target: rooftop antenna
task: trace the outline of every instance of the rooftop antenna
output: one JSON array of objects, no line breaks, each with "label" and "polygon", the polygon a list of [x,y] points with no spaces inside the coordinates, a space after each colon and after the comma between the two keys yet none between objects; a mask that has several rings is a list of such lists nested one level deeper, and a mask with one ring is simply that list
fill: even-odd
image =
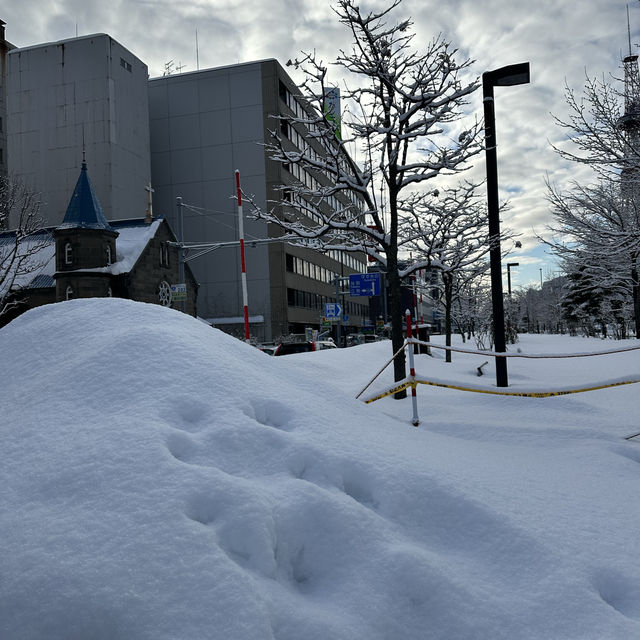
[{"label": "rooftop antenna", "polygon": [[199,57],[198,36],[198,31],[196,27],[195,31],[195,35],[196,55],[196,67],[199,72]]},{"label": "rooftop antenna", "polygon": [[628,3],[626,7],[627,17],[628,35],[629,55],[630,57],[632,54],[631,36],[630,29],[629,4],[628,6]]}]

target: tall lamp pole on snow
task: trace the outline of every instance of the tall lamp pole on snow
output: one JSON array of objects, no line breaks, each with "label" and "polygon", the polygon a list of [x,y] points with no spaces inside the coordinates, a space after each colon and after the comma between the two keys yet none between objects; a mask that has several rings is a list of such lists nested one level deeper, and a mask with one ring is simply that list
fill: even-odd
[{"label": "tall lamp pole on snow", "polygon": [[[494,96],[493,87],[498,86],[510,86],[530,83],[529,62],[506,66],[482,74],[485,130],[487,189],[490,245],[490,264],[494,329],[494,348],[497,353],[506,352],[504,310],[501,261],[499,207],[496,142]],[[505,357],[496,356],[496,382],[498,387],[508,387],[507,361]]]},{"label": "tall lamp pole on snow", "polygon": [[507,263],[508,287],[508,295],[510,300],[511,298],[512,293],[511,282],[511,274],[510,272],[512,267],[518,267],[520,263],[514,262],[512,263]]}]

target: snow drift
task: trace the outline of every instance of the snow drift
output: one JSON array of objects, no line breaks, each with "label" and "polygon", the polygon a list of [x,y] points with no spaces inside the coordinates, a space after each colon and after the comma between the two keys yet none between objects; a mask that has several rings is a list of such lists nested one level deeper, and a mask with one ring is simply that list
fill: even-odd
[{"label": "snow drift", "polygon": [[[174,310],[116,299],[71,301],[32,310],[0,330],[4,381],[0,389],[2,411],[0,636],[9,640],[134,639],[316,640],[337,639],[620,639],[640,636],[640,506],[640,445],[623,439],[634,427],[636,387],[547,400],[482,397],[437,389],[420,394],[422,427],[410,426],[408,403],[390,400],[366,406],[352,398],[390,355],[387,343],[275,359]],[[464,356],[449,368],[439,359],[418,363],[462,377],[476,373]]]}]

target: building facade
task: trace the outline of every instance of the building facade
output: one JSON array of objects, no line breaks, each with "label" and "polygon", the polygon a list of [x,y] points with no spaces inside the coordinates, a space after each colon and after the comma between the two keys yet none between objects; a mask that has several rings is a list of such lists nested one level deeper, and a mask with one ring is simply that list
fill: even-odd
[{"label": "building facade", "polygon": [[15,47],[6,40],[5,33],[5,23],[0,19],[0,178],[6,177],[8,172],[7,143],[7,102],[6,98],[7,80],[7,55],[9,51]]},{"label": "building facade", "polygon": [[[236,169],[240,172],[242,189],[258,207],[266,208],[282,198],[281,186],[312,177],[291,174],[282,164],[271,159],[264,145],[271,141],[271,131],[281,128],[278,114],[293,115],[296,109],[305,109],[295,97],[296,87],[276,59],[153,78],[149,82],[151,161],[154,201],[178,229],[176,198],[181,197],[185,242],[233,242],[239,239],[235,176]],[[245,200],[243,207],[245,215],[244,224],[249,313],[252,334],[262,341],[272,341],[283,335],[302,332],[306,327],[319,328],[325,305],[336,301],[335,277],[367,272],[366,258],[361,255],[333,253],[329,255],[274,240],[282,234],[277,226],[250,219],[250,204]],[[192,260],[190,264],[200,284],[199,315],[216,326],[241,335],[243,302],[240,282],[241,264],[238,246],[228,244]],[[346,332],[359,329],[368,319],[368,298],[345,298]],[[293,150],[303,132],[298,131],[290,141]],[[251,242],[267,239],[273,242]]]},{"label": "building facade", "polygon": [[[61,224],[54,228],[43,229],[21,241],[17,251],[29,252],[29,263],[25,264],[11,291],[0,291],[0,296],[9,303],[8,311],[0,316],[0,327],[25,311],[36,306],[78,298],[101,297],[118,297],[168,306],[196,316],[197,284],[188,266],[184,270],[183,280],[186,286],[186,300],[179,300],[174,292],[180,276],[179,252],[175,236],[165,219],[140,218],[116,221],[107,221],[88,175],[87,164],[83,162],[81,170]],[[0,232],[0,258],[15,247],[15,231]],[[35,252],[29,251],[32,246],[38,246]]]},{"label": "building facade", "polygon": [[[271,140],[271,131],[279,127],[278,114],[292,115],[305,108],[295,96],[297,89],[276,59],[148,79],[146,64],[106,34],[96,34],[8,51],[7,56],[7,146],[11,172],[42,198],[41,212],[46,227],[60,226],[77,177],[77,160],[84,149],[91,168],[92,182],[107,221],[139,218],[152,206],[156,210],[187,243],[215,243],[223,245],[205,252],[190,251],[186,258],[199,283],[198,315],[226,331],[242,336],[243,311],[235,171],[240,172],[243,191],[263,210],[282,196],[281,185],[316,178],[291,173],[280,163],[270,159],[264,145]],[[341,302],[344,308],[343,334],[359,330],[369,320],[368,299],[337,295],[335,279],[368,270],[365,256],[338,252],[326,254],[276,241],[281,232],[279,227],[250,219],[250,206],[246,202],[244,222],[249,312],[252,336],[263,342],[321,326],[326,303]],[[288,131],[292,150],[301,144],[304,130]],[[178,196],[182,201],[180,221],[175,203]]]},{"label": "building facade", "polygon": [[144,216],[147,200],[145,187],[150,182],[149,137],[147,90],[148,67],[129,51],[106,34],[95,34],[26,48],[14,48],[7,53],[7,143],[11,172],[42,198],[41,211],[46,226],[54,226],[60,223],[77,177],[77,164],[81,151],[85,150],[91,164],[94,186],[108,220]]}]

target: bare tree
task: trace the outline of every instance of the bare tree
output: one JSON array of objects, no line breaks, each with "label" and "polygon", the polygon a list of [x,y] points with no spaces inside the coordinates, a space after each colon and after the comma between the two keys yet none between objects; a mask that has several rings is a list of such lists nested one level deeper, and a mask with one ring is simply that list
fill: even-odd
[{"label": "bare tree", "polygon": [[[462,81],[471,61],[456,61],[457,52],[442,36],[434,39],[423,53],[414,50],[411,20],[386,23],[401,1],[394,0],[386,10],[363,12],[353,0],[339,0],[334,11],[351,34],[352,44],[348,51],[340,50],[335,62],[353,86],[342,90],[342,99],[347,105],[340,123],[328,103],[327,67],[311,52],[290,63],[305,74],[298,98],[305,112],[281,117],[269,150],[272,157],[287,165],[293,176],[291,184],[283,188],[282,198],[271,211],[256,211],[256,216],[283,228],[289,235],[301,238],[316,249],[363,252],[375,258],[386,272],[389,294],[389,312],[394,353],[403,345],[401,289],[403,279],[427,265],[424,260],[404,267],[401,252],[409,247],[412,238],[401,235],[401,220],[420,200],[423,184],[442,175],[459,173],[470,158],[481,150],[481,125],[475,122],[463,130],[459,121],[467,98],[478,86],[477,79]],[[404,356],[395,360],[395,379],[405,378]],[[347,151],[351,145],[356,146],[363,161],[359,167]]]},{"label": "bare tree", "polygon": [[545,240],[555,254],[562,260],[567,274],[580,272],[584,275],[579,281],[590,287],[596,287],[614,297],[625,297],[632,300],[636,332],[636,337],[640,339],[640,282],[639,278],[640,240],[640,199],[625,196],[626,185],[621,184],[623,177],[612,176],[593,186],[584,186],[574,183],[569,191],[562,192],[549,184],[548,196],[555,222],[548,227],[554,238]]},{"label": "bare tree", "polygon": [[[487,222],[486,204],[479,198],[477,190],[480,185],[466,181],[455,186],[417,197],[417,203],[409,201],[407,214],[403,219],[402,228],[406,228],[404,235],[411,239],[411,246],[418,259],[439,268],[442,284],[442,294],[441,298],[445,316],[445,338],[447,346],[451,346],[451,341],[454,306],[458,293],[468,290],[471,283],[486,274],[489,269],[489,263],[486,259],[490,249],[490,243]],[[502,240],[512,237],[511,232],[503,229]],[[451,351],[446,351],[446,362],[451,362]]]},{"label": "bare tree", "polygon": [[[32,275],[43,267],[43,258],[40,254],[42,249],[51,242],[51,237],[42,231],[42,220],[39,214],[40,202],[37,195],[22,183],[10,177],[0,177],[0,230],[6,229],[0,233],[0,317],[6,314],[21,302],[18,294],[29,282]],[[11,219],[17,225],[15,229],[6,230],[11,213]]]},{"label": "bare tree", "polygon": [[624,59],[625,80],[614,79],[615,84],[605,80],[587,79],[582,96],[578,98],[572,89],[566,88],[566,100],[570,110],[568,119],[555,119],[566,132],[571,145],[554,148],[563,158],[590,167],[595,173],[595,182],[589,185],[573,183],[564,192],[549,183],[548,196],[555,221],[549,228],[554,237],[544,240],[558,256],[572,267],[574,273],[586,271],[587,278],[580,278],[579,282],[589,282],[617,296],[623,293],[633,301],[636,337],[640,338],[640,97],[640,79],[637,56],[630,55]]}]

